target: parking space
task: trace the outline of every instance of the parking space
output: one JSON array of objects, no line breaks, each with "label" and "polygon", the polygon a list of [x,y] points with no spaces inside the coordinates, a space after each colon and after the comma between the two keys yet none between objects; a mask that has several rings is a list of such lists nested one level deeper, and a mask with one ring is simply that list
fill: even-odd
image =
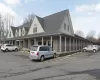
[{"label": "parking space", "polygon": [[[86,80],[91,79],[96,80],[96,78],[100,79],[98,75],[97,74],[97,73],[100,74],[98,71],[99,71],[100,65],[99,66],[100,60],[100,52],[95,53],[89,52],[84,52],[76,53],[72,55],[68,56],[60,57],[53,59],[48,59],[43,62],[34,61],[30,61],[28,57],[28,53],[18,52],[0,52],[0,80],[52,80],[50,79],[56,80],[63,79],[61,80],[66,80],[66,79],[70,80],[74,80],[73,76],[74,78],[75,76],[76,80],[78,79],[81,80],[88,79]],[[80,73],[82,74],[79,74]],[[83,77],[80,77],[81,76]]]}]

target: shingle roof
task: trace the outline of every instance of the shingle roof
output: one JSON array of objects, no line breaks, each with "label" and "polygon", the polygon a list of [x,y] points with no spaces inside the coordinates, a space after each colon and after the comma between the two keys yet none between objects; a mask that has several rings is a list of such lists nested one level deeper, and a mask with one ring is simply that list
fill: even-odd
[{"label": "shingle roof", "polygon": [[32,24],[32,22],[27,22],[29,23],[25,23],[22,25],[18,26],[18,28],[21,28],[26,27],[30,28],[30,27]]},{"label": "shingle roof", "polygon": [[69,10],[65,10],[60,12],[44,17],[43,20],[44,18],[44,27],[46,32],[53,32],[58,31],[61,26],[62,23],[64,19],[65,15],[68,11]]}]

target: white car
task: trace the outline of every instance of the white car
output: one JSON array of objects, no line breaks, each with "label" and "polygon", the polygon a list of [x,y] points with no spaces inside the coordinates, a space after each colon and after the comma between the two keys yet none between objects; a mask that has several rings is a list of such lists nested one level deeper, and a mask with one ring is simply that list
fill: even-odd
[{"label": "white car", "polygon": [[49,46],[32,46],[30,50],[30,55],[29,56],[30,60],[37,60],[44,61],[45,58],[55,57],[54,58],[56,57],[56,52]]},{"label": "white car", "polygon": [[97,45],[88,45],[88,46],[83,48],[84,53],[86,51],[93,51],[94,53],[98,51],[99,50],[99,46]]},{"label": "white car", "polygon": [[18,51],[18,47],[10,44],[3,44],[1,47],[1,51],[5,52],[12,51]]}]

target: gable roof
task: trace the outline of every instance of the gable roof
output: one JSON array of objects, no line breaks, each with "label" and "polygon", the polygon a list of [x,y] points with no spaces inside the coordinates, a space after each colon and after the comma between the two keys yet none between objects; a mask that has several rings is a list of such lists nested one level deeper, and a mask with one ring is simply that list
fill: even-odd
[{"label": "gable roof", "polygon": [[43,29],[44,29],[44,19],[38,16],[36,16]]},{"label": "gable roof", "polygon": [[54,32],[58,30],[60,28],[65,16],[65,15],[68,11],[69,10],[65,10],[60,12],[44,17],[43,20],[44,18],[44,27],[46,32]]},{"label": "gable roof", "polygon": [[11,26],[11,27],[13,34],[14,36],[15,34],[15,30],[16,32],[17,27]]}]

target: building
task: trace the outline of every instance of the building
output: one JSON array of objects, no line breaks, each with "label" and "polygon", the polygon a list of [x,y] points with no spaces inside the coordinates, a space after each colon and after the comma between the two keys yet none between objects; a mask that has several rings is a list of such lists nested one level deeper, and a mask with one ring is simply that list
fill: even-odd
[{"label": "building", "polygon": [[5,40],[2,40],[6,42],[6,43],[15,44],[23,48],[23,47],[26,48],[30,48],[31,45],[46,45],[51,46],[58,52],[65,52],[79,50],[88,45],[88,44],[92,44],[92,43],[84,38],[81,37],[74,34],[74,32],[70,16],[69,10],[66,10],[56,13],[53,14],[42,18],[37,16],[35,16],[34,20],[32,22],[26,23],[20,26],[16,27],[11,26],[7,37]]}]

